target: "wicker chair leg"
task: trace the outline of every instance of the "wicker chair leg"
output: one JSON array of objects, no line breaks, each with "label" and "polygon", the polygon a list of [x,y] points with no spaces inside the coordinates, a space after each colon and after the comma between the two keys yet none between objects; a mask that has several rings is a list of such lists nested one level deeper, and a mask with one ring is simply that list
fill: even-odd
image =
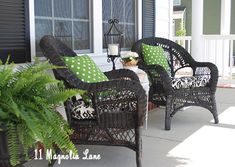
[{"label": "wicker chair leg", "polygon": [[141,159],[142,157],[142,140],[141,135],[142,137],[141,132],[141,130],[138,126],[136,129],[136,138],[135,136],[136,142],[136,163],[137,167],[142,167]]},{"label": "wicker chair leg", "polygon": [[137,167],[142,167],[141,160],[141,155],[140,151],[137,150],[136,153],[136,161]]},{"label": "wicker chair leg", "polygon": [[167,97],[166,105],[165,114],[165,130],[170,130],[171,128],[171,120],[172,106],[172,97],[168,96]]},{"label": "wicker chair leg", "polygon": [[212,101],[212,111],[210,112],[212,112],[215,123],[216,124],[220,123],[219,122],[218,116],[216,103],[215,96],[216,95],[211,95]]}]

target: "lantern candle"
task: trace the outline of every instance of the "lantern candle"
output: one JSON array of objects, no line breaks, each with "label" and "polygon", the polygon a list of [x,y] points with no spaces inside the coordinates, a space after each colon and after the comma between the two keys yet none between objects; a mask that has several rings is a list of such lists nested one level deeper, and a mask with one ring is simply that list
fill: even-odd
[{"label": "lantern candle", "polygon": [[118,53],[119,49],[119,44],[108,44],[108,55],[115,56],[116,55],[120,55],[118,54],[119,52]]}]

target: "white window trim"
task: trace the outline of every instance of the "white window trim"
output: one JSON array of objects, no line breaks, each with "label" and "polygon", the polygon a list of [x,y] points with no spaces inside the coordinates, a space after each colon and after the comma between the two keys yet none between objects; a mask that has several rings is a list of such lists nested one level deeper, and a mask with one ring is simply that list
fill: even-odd
[{"label": "white window trim", "polygon": [[90,40],[93,40],[93,54],[97,54],[99,55],[103,53],[103,45],[102,28],[102,0],[93,0],[93,7],[92,5],[93,13],[92,11],[93,17],[91,18],[93,18],[92,22],[93,22],[92,26],[94,27],[92,29],[93,33],[93,39]]},{"label": "white window trim", "polygon": [[[106,57],[106,52],[103,51],[103,42],[102,29],[103,31],[102,24],[102,0],[92,0],[91,3],[92,12],[91,10],[92,18],[92,30],[91,28],[92,39],[91,37],[93,49],[92,47],[92,53],[88,53],[91,57],[98,58],[95,60],[98,60],[98,65],[103,65],[108,64],[106,60],[106,62],[102,61],[101,56],[102,58]],[[36,56],[36,52],[35,39],[36,41],[35,34],[35,23],[34,4],[34,0],[29,0],[29,4],[30,24],[30,33],[31,57],[33,62]],[[142,36],[142,0],[137,0],[137,39],[140,39]],[[45,58],[40,58],[41,60],[45,60]]]},{"label": "white window trim", "polygon": [[137,12],[136,10],[137,14],[137,38],[140,39],[142,38],[142,12],[143,14],[142,8],[143,10],[142,5],[142,0],[138,0],[137,3]]},{"label": "white window trim", "polygon": [[36,44],[35,46],[36,42],[35,27],[35,15],[34,11],[35,13],[34,8],[34,0],[29,0],[29,15],[30,31],[30,43],[31,57],[31,61],[34,61],[36,56]]}]

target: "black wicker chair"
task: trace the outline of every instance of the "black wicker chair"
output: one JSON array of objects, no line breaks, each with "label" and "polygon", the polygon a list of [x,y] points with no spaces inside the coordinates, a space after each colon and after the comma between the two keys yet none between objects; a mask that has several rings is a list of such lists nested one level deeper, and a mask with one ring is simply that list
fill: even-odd
[{"label": "black wicker chair", "polygon": [[[131,50],[137,52],[140,56],[139,67],[146,71],[149,77],[151,83],[149,95],[149,100],[155,104],[159,106],[159,105],[166,106],[165,113],[165,129],[170,131],[171,125],[171,120],[174,114],[180,109],[187,106],[200,106],[205,108],[209,110],[213,115],[216,124],[219,122],[217,112],[215,97],[216,87],[218,79],[218,70],[216,66],[212,63],[200,62],[195,61],[187,51],[181,46],[174,42],[167,39],[154,37],[146,38],[137,41],[133,46]],[[142,52],[142,43],[154,46],[160,46],[164,49],[171,71],[171,77],[162,66],[158,65],[147,65],[145,64]],[[174,80],[176,72],[181,69],[186,67],[190,67],[192,69],[194,77],[199,77],[203,75],[209,77],[208,82],[203,86],[193,86],[186,88],[181,88],[177,89],[173,88],[172,84]]]},{"label": "black wicker chair", "polygon": [[[64,81],[67,88],[76,88],[86,90],[92,100],[92,107],[95,109],[96,115],[95,119],[87,119],[79,120],[72,117],[71,113],[72,107],[76,101],[76,97],[69,99],[64,103],[68,121],[70,125],[74,130],[71,139],[75,144],[98,145],[123,146],[130,148],[136,152],[136,162],[138,167],[141,167],[141,127],[143,123],[146,110],[146,96],[144,91],[139,82],[139,80],[135,73],[129,70],[124,70],[124,69],[107,72],[104,73],[109,79],[109,81],[94,83],[86,83],[77,78],[68,68],[60,68],[53,71],[56,78]],[[44,54],[52,64],[59,66],[66,66],[60,57],[64,56],[78,56],[70,48],[57,39],[51,36],[44,36],[39,43]],[[105,96],[99,96],[102,91]]]}]

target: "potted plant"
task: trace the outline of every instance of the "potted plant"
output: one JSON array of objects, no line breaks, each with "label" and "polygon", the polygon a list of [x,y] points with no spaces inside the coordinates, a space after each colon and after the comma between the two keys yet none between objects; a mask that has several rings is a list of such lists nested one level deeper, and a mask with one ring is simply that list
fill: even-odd
[{"label": "potted plant", "polygon": [[135,52],[130,52],[132,51],[128,52],[125,54],[121,56],[121,61],[123,65],[123,68],[133,70],[135,72],[137,72],[138,68],[137,64],[138,62],[139,55]]},{"label": "potted plant", "polygon": [[0,166],[6,167],[11,166],[15,166],[22,163],[24,161],[29,159],[28,154],[30,148],[37,148],[37,143],[42,144],[45,149],[53,149],[55,145],[63,152],[72,151],[76,153],[77,151],[74,145],[70,140],[69,136],[72,132],[67,123],[60,114],[54,110],[56,106],[70,97],[76,95],[78,91],[73,89],[65,90],[63,84],[52,76],[47,71],[58,67],[49,64],[48,62],[43,63],[39,63],[36,61],[35,63],[16,67],[16,64],[5,64],[0,66]]}]

